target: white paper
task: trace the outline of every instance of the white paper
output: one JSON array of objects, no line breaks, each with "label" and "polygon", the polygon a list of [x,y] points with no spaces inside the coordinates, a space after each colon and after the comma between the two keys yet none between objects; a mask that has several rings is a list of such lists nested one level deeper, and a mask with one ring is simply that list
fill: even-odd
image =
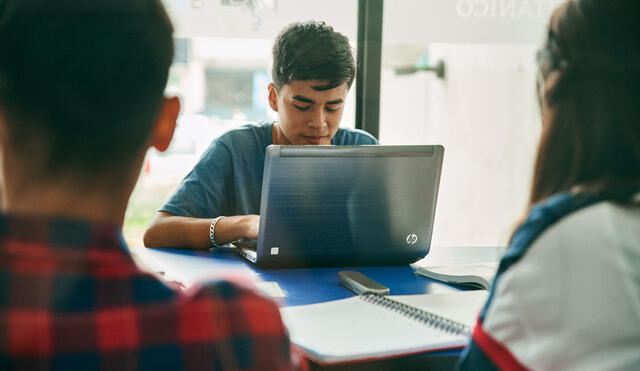
[{"label": "white paper", "polygon": [[[316,304],[281,308],[283,319],[289,330],[292,342],[304,349],[313,358],[328,363],[404,354],[459,346],[463,346],[468,340],[466,336],[452,334],[441,331],[398,313],[394,310],[367,302],[358,297]],[[472,326],[488,293],[484,291],[461,291],[452,293],[403,296],[389,296],[393,299],[416,307]]]},{"label": "white paper", "polygon": [[273,298],[285,298],[287,295],[277,282],[258,282],[257,285],[260,290],[265,294]]}]

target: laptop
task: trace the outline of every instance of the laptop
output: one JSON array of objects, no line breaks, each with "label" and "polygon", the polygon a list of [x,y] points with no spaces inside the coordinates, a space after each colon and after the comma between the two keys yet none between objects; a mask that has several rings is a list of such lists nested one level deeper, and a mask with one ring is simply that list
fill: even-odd
[{"label": "laptop", "polygon": [[268,267],[288,267],[386,265],[401,265],[411,263],[422,258],[429,252],[444,151],[441,145],[403,146],[368,145],[364,146],[291,146],[269,145],[266,150],[261,200],[259,237],[255,243],[240,241],[235,244],[243,257],[258,265]]}]

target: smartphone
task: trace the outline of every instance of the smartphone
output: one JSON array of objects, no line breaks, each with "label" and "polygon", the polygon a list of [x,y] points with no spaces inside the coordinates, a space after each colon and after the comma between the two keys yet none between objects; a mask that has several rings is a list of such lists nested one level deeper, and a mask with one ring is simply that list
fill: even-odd
[{"label": "smartphone", "polygon": [[372,293],[381,295],[385,295],[389,294],[390,290],[389,288],[377,282],[357,271],[339,271],[338,273],[341,285],[358,295],[366,293]]}]

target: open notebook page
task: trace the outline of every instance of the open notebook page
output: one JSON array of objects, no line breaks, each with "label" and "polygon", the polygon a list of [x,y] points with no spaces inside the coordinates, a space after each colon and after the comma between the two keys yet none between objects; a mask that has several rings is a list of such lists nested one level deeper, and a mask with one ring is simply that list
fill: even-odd
[{"label": "open notebook page", "polygon": [[[395,355],[415,353],[432,350],[464,346],[468,339],[464,336],[447,333],[429,326],[389,308],[367,302],[358,297],[310,305],[282,308],[281,312],[285,323],[289,329],[292,342],[304,349],[309,356],[322,363],[335,363],[373,358],[382,358]],[[449,293],[402,296],[389,296],[391,298],[466,324],[472,327],[479,311],[487,296],[486,291],[462,291]]]},{"label": "open notebook page", "polygon": [[498,262],[485,262],[485,263],[445,266],[437,266],[415,265],[416,273],[420,274],[427,277],[445,282],[487,289],[489,288],[498,268]]}]

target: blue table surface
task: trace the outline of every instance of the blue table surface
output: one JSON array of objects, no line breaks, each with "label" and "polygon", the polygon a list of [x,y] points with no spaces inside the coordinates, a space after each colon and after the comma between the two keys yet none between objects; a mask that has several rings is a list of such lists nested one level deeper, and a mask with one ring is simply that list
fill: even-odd
[{"label": "blue table surface", "polygon": [[[250,276],[266,282],[277,282],[286,295],[283,304],[288,306],[309,304],[352,297],[353,293],[340,285],[338,275],[340,270],[356,270],[390,288],[390,295],[406,295],[454,291],[462,288],[446,284],[415,274],[414,268],[409,265],[399,266],[284,269],[261,269],[241,258],[232,250],[208,252],[180,249],[155,249],[133,248],[133,252],[138,251],[143,259],[154,269],[165,271],[168,277],[175,277],[177,281],[192,282],[229,276]],[[435,247],[417,264],[444,265],[474,263],[498,260],[503,249],[499,247],[478,246],[480,247]]]},{"label": "blue table surface", "polygon": [[[390,295],[406,295],[458,291],[462,288],[437,281],[415,274],[414,268],[409,265],[401,266],[286,269],[261,269],[241,258],[232,250],[208,252],[180,249],[146,249],[142,247],[132,247],[131,251],[152,269],[163,272],[167,278],[189,283],[198,281],[239,275],[267,282],[277,282],[287,296],[282,299],[282,305],[288,306],[303,305],[351,297],[355,295],[339,284],[338,271],[343,270],[356,270],[390,288]],[[450,265],[497,261],[505,248],[488,246],[466,247],[435,247],[417,264],[436,265]],[[452,356],[457,357],[461,351],[457,349],[429,353],[429,356]]]}]

